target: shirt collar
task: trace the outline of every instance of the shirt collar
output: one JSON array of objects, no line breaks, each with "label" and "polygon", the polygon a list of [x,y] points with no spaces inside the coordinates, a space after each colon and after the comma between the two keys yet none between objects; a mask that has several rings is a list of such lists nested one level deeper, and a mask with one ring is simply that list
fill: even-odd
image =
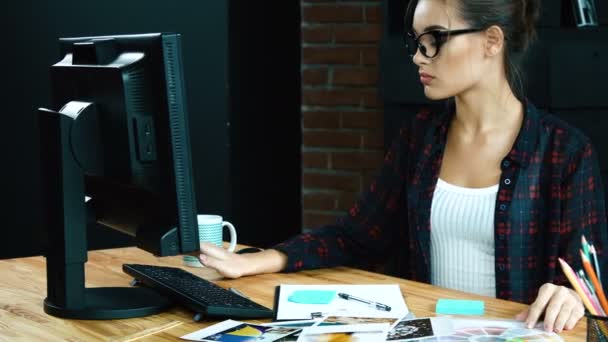
[{"label": "shirt collar", "polygon": [[434,141],[435,145],[442,148],[445,146],[447,139],[447,131],[455,113],[455,105],[453,101],[449,100],[446,106],[442,109],[437,111],[438,115],[434,116],[433,121],[433,125],[435,129],[433,133],[435,139]]},{"label": "shirt collar", "polygon": [[[509,159],[510,161],[519,164],[523,169],[528,166],[536,148],[538,138],[539,126],[539,111],[528,99],[523,100],[524,108],[524,117],[522,122],[522,126],[519,132],[512,148],[505,159]],[[435,116],[433,122],[435,129],[434,133],[436,146],[444,147],[447,139],[447,131],[455,113],[455,106],[452,100],[444,110],[439,111],[439,115]]]},{"label": "shirt collar", "polygon": [[522,168],[526,168],[529,164],[533,156],[538,141],[539,125],[539,111],[531,102],[526,99],[523,103],[524,105],[524,116],[521,129],[512,148],[507,157],[514,162],[520,164]]}]

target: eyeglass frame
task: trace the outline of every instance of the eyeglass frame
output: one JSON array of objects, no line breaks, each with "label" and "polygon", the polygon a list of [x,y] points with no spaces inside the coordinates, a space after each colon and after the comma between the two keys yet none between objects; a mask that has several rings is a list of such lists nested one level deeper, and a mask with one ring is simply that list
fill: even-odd
[{"label": "eyeglass frame", "polygon": [[[416,49],[414,53],[409,55],[412,57],[419,51],[421,52],[423,56],[430,59],[434,58],[439,54],[441,46],[447,42],[446,36],[447,37],[455,36],[463,34],[481,32],[485,30],[482,28],[467,28],[469,29],[446,30],[433,30],[425,32],[421,34],[416,37],[412,30],[405,34],[412,39],[416,45]],[[426,48],[420,42],[420,37],[428,34],[431,34],[437,43],[436,52],[433,56],[428,56],[426,53]],[[409,54],[409,45],[407,39],[405,39],[406,48]],[[424,47],[424,51],[420,48]]]}]

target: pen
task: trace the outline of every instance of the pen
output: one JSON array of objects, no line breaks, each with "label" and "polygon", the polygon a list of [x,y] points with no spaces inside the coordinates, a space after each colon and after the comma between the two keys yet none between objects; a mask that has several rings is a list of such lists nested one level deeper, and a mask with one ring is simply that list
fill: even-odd
[{"label": "pen", "polygon": [[372,301],[360,298],[347,294],[343,293],[339,293],[338,296],[346,300],[352,300],[361,302],[372,306],[376,308],[377,309],[385,311],[391,311],[391,307],[387,305]]}]

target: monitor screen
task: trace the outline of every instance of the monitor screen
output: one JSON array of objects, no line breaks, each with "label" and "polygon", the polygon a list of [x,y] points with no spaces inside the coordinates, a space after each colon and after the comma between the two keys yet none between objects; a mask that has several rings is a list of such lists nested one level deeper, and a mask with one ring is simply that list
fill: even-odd
[{"label": "monitor screen", "polygon": [[74,154],[85,175],[85,194],[91,198],[87,203],[88,214],[101,223],[134,236],[139,247],[161,256],[190,252],[198,248],[198,237],[196,221],[196,210],[188,133],[188,122],[181,65],[180,36],[175,34],[149,34],[139,35],[73,38],[60,39],[61,60],[51,67],[52,101],[55,111],[83,111],[84,106],[90,103],[91,118],[81,118],[76,121],[72,144]]},{"label": "monitor screen", "polygon": [[[84,289],[84,264],[87,258],[86,223],[95,221],[134,236],[137,246],[161,257],[198,251],[198,232],[184,84],[181,57],[181,38],[179,34],[152,34],[70,38],[59,39],[61,60],[51,67],[52,109],[39,109],[41,141],[41,163],[44,189],[45,227],[48,235],[47,260],[48,297],[45,301],[45,312],[62,317],[96,319],[130,317],[157,312],[165,303],[161,300],[155,309],[141,311],[141,307],[152,307],[154,294],[147,293],[139,304],[134,301],[136,288]],[[133,308],[107,308],[108,303],[125,303],[133,303]]]}]

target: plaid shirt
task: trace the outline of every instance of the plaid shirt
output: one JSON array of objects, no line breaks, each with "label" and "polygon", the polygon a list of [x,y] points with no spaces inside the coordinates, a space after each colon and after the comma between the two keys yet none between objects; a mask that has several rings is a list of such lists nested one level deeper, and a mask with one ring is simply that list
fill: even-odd
[{"label": "plaid shirt", "polygon": [[[563,285],[569,284],[560,269],[557,258],[561,257],[576,269],[582,268],[579,253],[582,233],[598,250],[600,265],[605,265],[604,247],[607,243],[605,200],[596,155],[588,138],[579,131],[554,116],[542,112],[527,102],[522,127],[511,151],[502,159],[500,183],[496,201],[494,221],[496,297],[526,303],[534,301],[540,286],[547,282]],[[305,269],[346,265],[361,267],[375,263],[390,263],[393,275],[417,281],[430,282],[430,209],[446,142],[447,131],[454,114],[453,110],[433,115],[426,109],[406,122],[386,155],[380,174],[367,191],[339,222],[294,237],[273,247],[288,256],[287,272]]]}]

